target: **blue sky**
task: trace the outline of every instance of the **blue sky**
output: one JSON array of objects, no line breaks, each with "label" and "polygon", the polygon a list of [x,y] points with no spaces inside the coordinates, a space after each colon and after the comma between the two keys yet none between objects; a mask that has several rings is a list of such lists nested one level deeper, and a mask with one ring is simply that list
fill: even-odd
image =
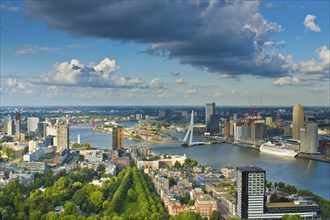
[{"label": "blue sky", "polygon": [[1,1],[1,105],[193,105],[203,105],[207,102],[216,102],[218,106],[225,105],[247,106],[251,102],[255,105],[293,105],[297,103],[304,105],[329,105],[329,74],[330,69],[329,34],[329,1],[219,1],[215,0],[141,1],[29,1]]}]

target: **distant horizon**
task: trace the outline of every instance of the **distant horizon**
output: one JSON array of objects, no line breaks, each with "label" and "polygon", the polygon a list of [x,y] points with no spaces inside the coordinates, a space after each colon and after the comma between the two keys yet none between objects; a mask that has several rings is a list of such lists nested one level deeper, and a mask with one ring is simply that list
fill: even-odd
[{"label": "distant horizon", "polygon": [[[69,107],[205,107],[205,105],[42,105],[38,106],[18,105],[8,105],[6,106],[0,106],[0,108],[12,108],[16,107],[20,108],[29,107],[35,108],[50,107],[64,107],[62,108]],[[293,108],[294,105],[253,105],[253,108],[275,108],[273,107]],[[217,103],[214,104],[216,104],[216,108],[221,107],[233,107],[237,108],[244,107],[249,108],[252,106],[246,105],[217,105]],[[304,107],[314,107],[329,108],[330,111],[330,106],[322,105],[316,106],[318,105],[312,106],[314,105],[305,105],[307,106],[301,105]],[[301,103],[296,103],[299,104]]]}]

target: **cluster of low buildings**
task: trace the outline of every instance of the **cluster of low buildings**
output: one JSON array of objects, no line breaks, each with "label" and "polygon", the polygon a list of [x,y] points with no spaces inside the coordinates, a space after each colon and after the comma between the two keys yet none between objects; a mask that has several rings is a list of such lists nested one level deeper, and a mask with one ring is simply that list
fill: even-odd
[{"label": "cluster of low buildings", "polygon": [[[174,158],[170,163],[161,164],[160,162],[165,155],[161,155],[157,159],[144,161],[138,158],[135,159],[139,169],[143,169],[149,175],[162,202],[170,215],[175,215],[183,211],[189,210],[194,211],[199,214],[204,218],[210,218],[212,211],[216,210],[226,219],[233,217],[252,219],[280,219],[284,215],[299,215],[303,217],[318,217],[320,210],[320,206],[310,199],[296,197],[284,203],[271,203],[265,189],[266,177],[266,172],[262,169],[257,167],[251,166],[235,168],[231,167],[225,167],[218,171],[211,168],[201,169],[201,167],[195,167],[192,169],[181,171],[179,169],[173,168],[175,163],[175,159],[181,156],[166,155],[166,159]],[[177,160],[183,166],[184,160]],[[189,196],[189,203],[186,198],[188,194]]]},{"label": "cluster of low buildings", "polygon": [[0,169],[0,188],[3,188],[7,186],[10,181],[17,181],[22,184],[24,185],[28,185],[32,183],[34,183],[35,178],[34,174],[36,173],[45,174],[48,172],[49,168],[46,162],[33,162],[19,161],[16,166],[3,168],[2,166]]},{"label": "cluster of low buildings", "polygon": [[[146,170],[149,174],[157,192],[165,206],[165,207],[170,215],[175,215],[183,211],[189,210],[194,211],[198,213],[203,217],[209,218],[214,210],[218,211],[218,207],[217,202],[213,197],[206,193],[200,188],[193,188],[193,183],[189,180],[189,176],[184,172],[176,171],[172,171],[166,168],[164,168],[156,171],[154,170],[150,172],[147,168]],[[193,200],[193,204],[189,204],[188,200],[184,205],[179,199],[184,198],[189,194],[189,200]],[[175,180],[175,185],[170,185],[169,177]]]}]

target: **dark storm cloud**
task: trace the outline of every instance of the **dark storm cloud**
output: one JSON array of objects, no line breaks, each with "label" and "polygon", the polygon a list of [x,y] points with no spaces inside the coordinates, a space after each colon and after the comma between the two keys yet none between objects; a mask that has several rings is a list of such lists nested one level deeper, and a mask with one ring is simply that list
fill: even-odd
[{"label": "dark storm cloud", "polygon": [[271,77],[286,76],[290,68],[285,57],[277,54],[268,55],[264,53],[265,42],[269,42],[269,36],[283,30],[278,24],[266,21],[259,12],[259,1],[222,1],[210,0],[210,2],[202,0],[189,0],[135,1],[131,0],[115,1],[61,1],[57,0],[43,1],[37,1],[27,0],[32,15],[36,17],[43,17],[50,27],[63,30],[75,36],[82,36],[102,38],[107,38],[124,41],[131,41],[139,43],[146,43],[150,45],[146,52],[155,55],[165,56],[171,59],[179,59],[181,63],[190,65],[213,72],[235,75],[247,74]]}]

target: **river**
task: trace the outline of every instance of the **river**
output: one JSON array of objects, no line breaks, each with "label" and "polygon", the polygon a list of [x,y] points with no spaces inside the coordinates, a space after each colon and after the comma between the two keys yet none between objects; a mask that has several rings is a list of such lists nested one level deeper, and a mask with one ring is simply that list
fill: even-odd
[{"label": "river", "polygon": [[[227,165],[236,167],[241,166],[252,165],[257,166],[266,170],[266,175],[268,180],[274,182],[282,182],[293,185],[301,189],[307,189],[325,198],[330,199],[330,164],[328,163],[301,158],[290,158],[277,156],[264,153],[254,149],[236,146],[231,144],[221,144],[198,146],[188,148],[184,148],[179,144],[168,144],[164,145],[154,146],[150,148],[159,153],[187,155],[187,157],[198,160],[201,165],[210,165],[217,169]],[[110,148],[112,141],[111,135],[92,130],[90,125],[79,125],[70,127],[70,140],[76,140],[78,134],[80,134],[81,139],[81,143],[87,142],[98,148],[103,149]],[[140,143],[125,139],[124,142],[126,146],[133,146]],[[176,135],[180,138],[184,135],[183,134]],[[135,125],[131,122],[130,126]]]},{"label": "river", "polygon": [[[69,135],[69,140],[72,141],[77,142],[78,134],[80,135],[80,140],[81,144],[85,143],[89,143],[92,144],[90,145],[99,149],[107,149],[111,147],[112,145],[112,138],[111,134],[109,134],[94,130],[92,130],[92,125],[90,124],[76,124],[78,125],[74,125],[70,126]],[[124,145],[127,146],[135,146],[139,144],[141,144],[141,142],[137,142],[126,138],[124,140]],[[136,122],[123,122],[119,125],[126,126],[135,126]]]}]

